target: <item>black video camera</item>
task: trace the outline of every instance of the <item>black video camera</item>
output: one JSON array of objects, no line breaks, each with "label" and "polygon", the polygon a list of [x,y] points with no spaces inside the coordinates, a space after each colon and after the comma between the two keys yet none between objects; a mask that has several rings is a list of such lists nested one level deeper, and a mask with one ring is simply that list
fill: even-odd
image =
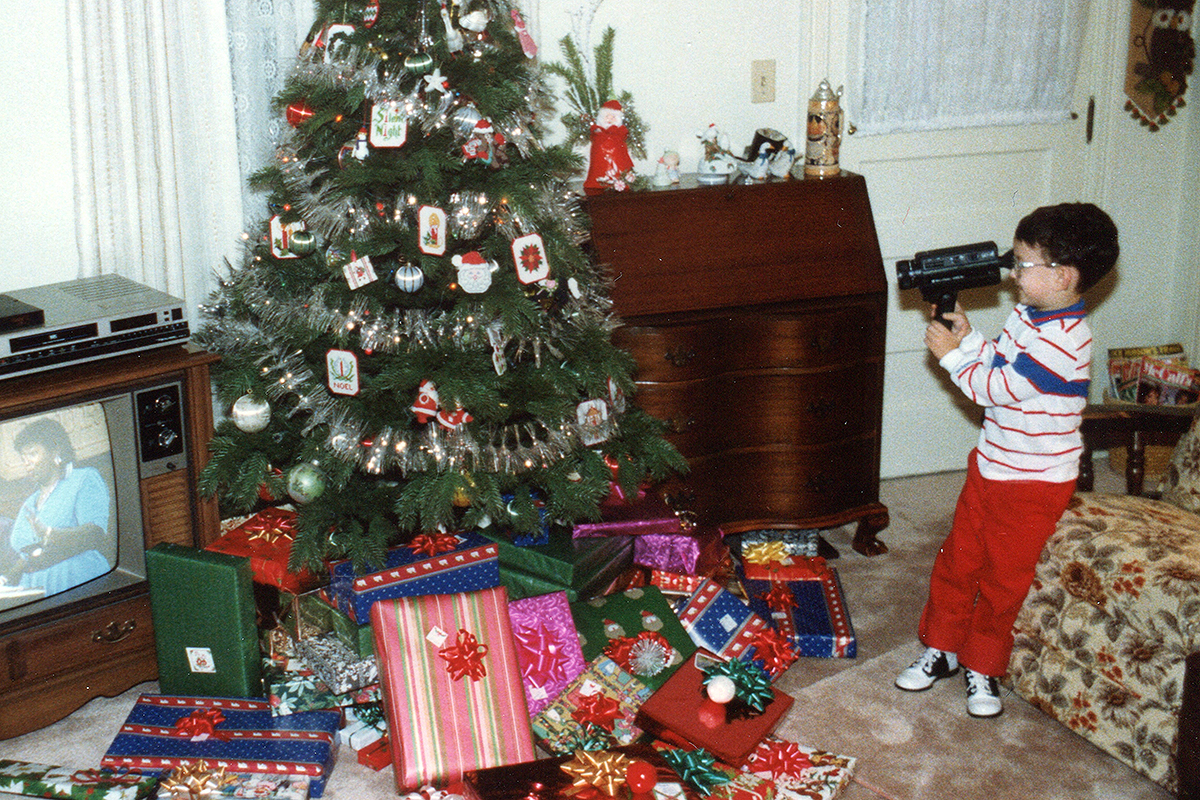
[{"label": "black video camera", "polygon": [[919,288],[924,300],[937,306],[934,317],[948,327],[952,327],[943,315],[954,310],[959,290],[998,284],[1001,280],[1000,268],[1012,266],[1012,253],[999,254],[996,244],[992,242],[978,243],[919,252],[910,260],[898,260],[896,267],[899,289]]}]

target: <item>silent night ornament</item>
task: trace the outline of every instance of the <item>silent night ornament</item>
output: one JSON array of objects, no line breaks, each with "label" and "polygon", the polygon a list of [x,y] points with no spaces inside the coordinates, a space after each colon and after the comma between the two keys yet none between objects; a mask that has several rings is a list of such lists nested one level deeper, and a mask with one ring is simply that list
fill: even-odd
[{"label": "silent night ornament", "polygon": [[258,400],[249,394],[245,394],[237,399],[234,403],[231,410],[231,418],[238,429],[248,433],[254,433],[265,429],[269,423],[271,411],[269,403],[263,400]]}]

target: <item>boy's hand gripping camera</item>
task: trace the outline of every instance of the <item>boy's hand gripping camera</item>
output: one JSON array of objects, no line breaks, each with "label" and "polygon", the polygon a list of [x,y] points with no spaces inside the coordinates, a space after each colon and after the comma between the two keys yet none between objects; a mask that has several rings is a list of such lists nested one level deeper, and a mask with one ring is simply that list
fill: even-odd
[{"label": "boy's hand gripping camera", "polygon": [[943,315],[954,310],[959,290],[998,284],[1001,280],[1000,268],[1011,266],[1011,254],[999,255],[996,244],[992,241],[919,252],[910,260],[901,260],[895,263],[899,289],[919,288],[924,300],[936,306],[934,317],[949,329],[951,324]]}]

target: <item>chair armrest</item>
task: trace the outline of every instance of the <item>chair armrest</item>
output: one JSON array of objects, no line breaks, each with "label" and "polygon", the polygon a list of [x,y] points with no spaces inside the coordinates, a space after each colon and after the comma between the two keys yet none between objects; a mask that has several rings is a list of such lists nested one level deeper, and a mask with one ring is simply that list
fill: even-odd
[{"label": "chair armrest", "polygon": [[1200,653],[1192,653],[1186,660],[1185,672],[1180,711],[1176,760],[1179,800],[1200,800]]},{"label": "chair armrest", "polygon": [[1079,490],[1090,491],[1094,484],[1093,451],[1127,446],[1129,454],[1126,467],[1126,492],[1132,495],[1140,495],[1144,487],[1145,446],[1150,438],[1174,442],[1186,431],[1197,412],[1194,407],[1092,404],[1085,408],[1081,425],[1084,447],[1080,462]]}]

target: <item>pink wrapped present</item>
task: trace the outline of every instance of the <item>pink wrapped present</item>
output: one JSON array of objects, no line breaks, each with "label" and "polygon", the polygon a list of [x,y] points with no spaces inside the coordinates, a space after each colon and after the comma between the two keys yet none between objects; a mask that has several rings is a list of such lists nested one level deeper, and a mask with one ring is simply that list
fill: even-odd
[{"label": "pink wrapped present", "polygon": [[530,717],[534,716],[552,701],[568,684],[584,671],[587,665],[583,655],[565,590],[511,601],[509,611]]},{"label": "pink wrapped present", "polygon": [[377,602],[370,608],[397,788],[402,795],[425,784],[441,786],[460,780],[464,771],[527,761],[535,757],[520,669],[509,616],[507,593],[502,586],[473,592],[396,598]]},{"label": "pink wrapped present", "polygon": [[600,522],[574,524],[572,537],[579,538],[602,536],[639,536],[649,534],[677,534],[691,530],[694,526],[694,520],[688,512],[676,512],[660,495],[641,490],[635,498],[626,501],[614,493],[600,505],[602,518]]},{"label": "pink wrapped present", "polygon": [[719,530],[695,528],[686,533],[662,534],[646,534],[635,538],[633,560],[636,565],[680,574],[710,574],[716,570],[723,558],[729,551]]}]

